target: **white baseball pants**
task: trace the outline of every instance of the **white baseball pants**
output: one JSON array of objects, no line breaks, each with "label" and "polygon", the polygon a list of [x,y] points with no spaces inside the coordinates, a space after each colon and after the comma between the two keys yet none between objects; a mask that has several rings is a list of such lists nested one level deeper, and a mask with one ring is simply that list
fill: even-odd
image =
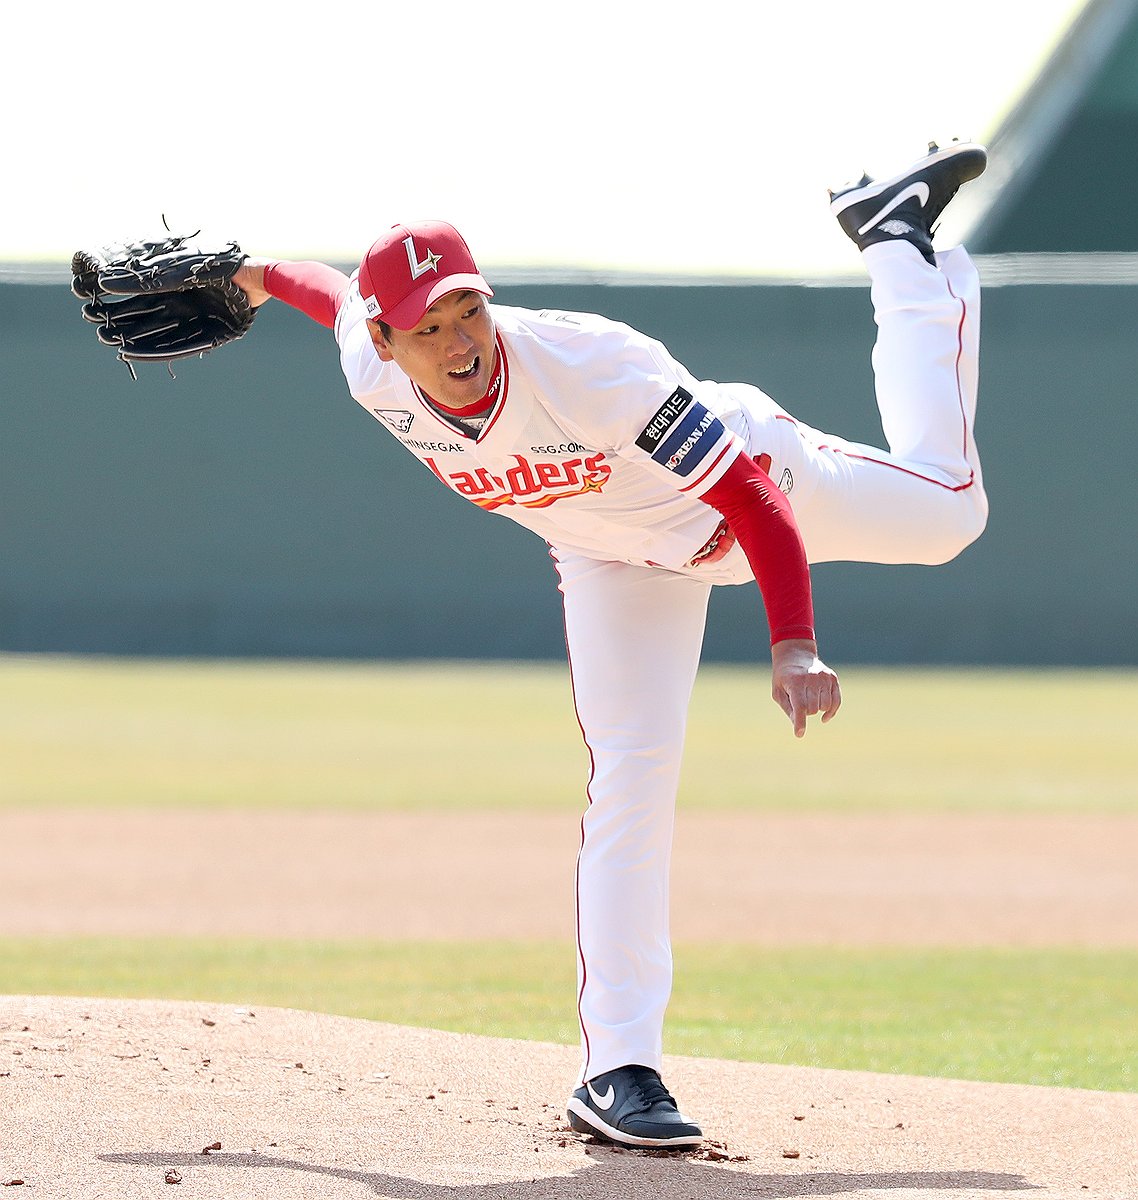
[{"label": "white baseball pants", "polygon": [[[564,600],[566,636],[576,710],[591,762],[576,879],[579,1009],[583,1056],[581,1081],[625,1064],[660,1068],[664,1015],[673,982],[669,926],[669,874],[674,812],[688,705],[700,656],[711,582],[689,573],[586,558],[554,549]],[[876,393],[889,452],[821,433],[797,421],[755,389],[749,389],[750,453],[770,453],[776,483],[789,471],[789,494],[811,562],[840,559],[884,563],[947,562],[981,533],[988,513],[973,435],[978,375],[979,289],[975,270],[962,248],[939,256],[934,269],[907,242],[872,245],[864,254],[878,329],[873,358]]]}]

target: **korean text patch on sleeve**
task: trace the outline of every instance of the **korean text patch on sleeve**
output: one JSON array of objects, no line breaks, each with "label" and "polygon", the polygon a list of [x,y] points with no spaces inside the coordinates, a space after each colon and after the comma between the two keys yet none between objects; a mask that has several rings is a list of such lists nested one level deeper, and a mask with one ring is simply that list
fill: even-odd
[{"label": "korean text patch on sleeve", "polygon": [[650,455],[655,462],[682,477],[689,477],[706,455],[724,435],[725,429],[720,419],[694,399],[691,393],[678,386],[636,439],[636,444]]}]

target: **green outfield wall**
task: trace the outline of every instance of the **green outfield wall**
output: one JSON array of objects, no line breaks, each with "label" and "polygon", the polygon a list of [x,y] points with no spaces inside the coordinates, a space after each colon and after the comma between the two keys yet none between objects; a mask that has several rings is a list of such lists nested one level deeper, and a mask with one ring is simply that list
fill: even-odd
[{"label": "green outfield wall", "polygon": [[[450,494],[348,397],[331,334],[280,304],[267,307],[244,342],[168,372],[162,367],[141,368],[136,383],[79,318],[79,304],[62,284],[0,283],[0,650],[214,656],[559,657],[563,646],[555,573],[542,541]],[[1027,284],[986,289],[979,439],[992,509],[987,534],[954,563],[938,568],[830,564],[815,568],[816,608],[827,655],[836,662],[1138,664],[1135,471],[1138,286]],[[757,383],[803,420],[847,437],[880,442],[868,356],[874,332],[866,287],[531,285],[499,286],[501,303],[601,311],[660,337],[698,376]],[[743,587],[716,591],[707,640],[708,659],[750,661],[765,658],[766,632],[756,589]]]}]

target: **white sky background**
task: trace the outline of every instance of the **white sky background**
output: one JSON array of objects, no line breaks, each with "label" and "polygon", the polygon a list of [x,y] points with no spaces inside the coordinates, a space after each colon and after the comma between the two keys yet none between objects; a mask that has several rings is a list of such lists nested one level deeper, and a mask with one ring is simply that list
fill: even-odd
[{"label": "white sky background", "polygon": [[1064,0],[956,0],[951,5],[859,6],[847,0],[580,0],[560,6],[533,0],[374,2],[331,0],[290,10],[256,0],[122,1],[111,6],[18,0],[7,11],[0,105],[5,117],[0,261],[67,261],[73,250],[160,231],[162,213],[176,231],[237,240],[252,254],[353,263],[382,230],[399,221],[439,217],[460,227],[492,282],[494,266],[568,266],[684,273],[794,274],[857,270],[856,252],[828,215],[826,190],[860,173],[889,174],[920,154],[931,136],[989,138],[1082,5]]}]

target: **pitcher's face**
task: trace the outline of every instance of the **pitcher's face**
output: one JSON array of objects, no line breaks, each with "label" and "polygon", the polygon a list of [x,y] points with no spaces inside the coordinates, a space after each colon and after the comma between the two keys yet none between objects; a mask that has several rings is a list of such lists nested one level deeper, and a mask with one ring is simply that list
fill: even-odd
[{"label": "pitcher's face", "polygon": [[419,324],[409,330],[391,329],[389,338],[385,337],[377,322],[368,320],[368,328],[378,354],[385,361],[393,361],[429,396],[447,408],[458,409],[474,404],[483,397],[489,387],[494,366],[495,346],[495,329],[486,298],[477,291],[463,290],[445,294],[428,309]]}]

